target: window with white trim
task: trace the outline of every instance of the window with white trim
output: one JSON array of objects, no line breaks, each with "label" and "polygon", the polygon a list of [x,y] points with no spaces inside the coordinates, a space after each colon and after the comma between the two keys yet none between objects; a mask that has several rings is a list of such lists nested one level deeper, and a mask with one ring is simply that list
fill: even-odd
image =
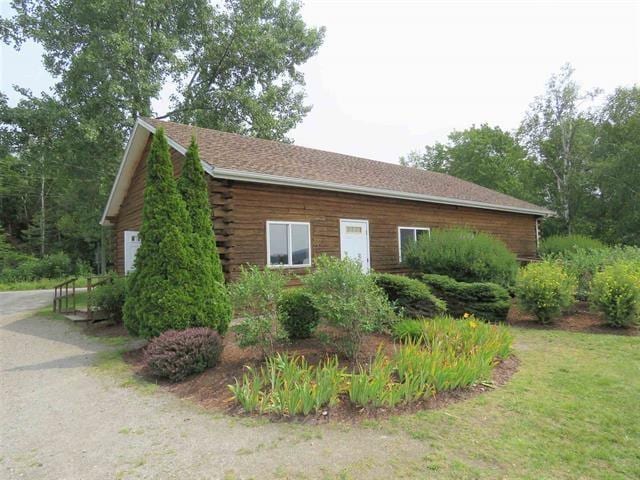
[{"label": "window with white trim", "polygon": [[304,222],[267,221],[267,265],[277,267],[303,267],[311,265],[310,223]]},{"label": "window with white trim", "polygon": [[423,234],[430,235],[430,228],[424,227],[398,227],[399,262],[402,263],[403,259],[402,253],[411,243],[415,243]]}]

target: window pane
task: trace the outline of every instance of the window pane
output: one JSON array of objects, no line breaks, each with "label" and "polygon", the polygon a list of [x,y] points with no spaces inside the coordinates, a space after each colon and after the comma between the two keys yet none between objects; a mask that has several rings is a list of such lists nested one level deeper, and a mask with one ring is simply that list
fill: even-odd
[{"label": "window pane", "polygon": [[294,265],[310,264],[309,239],[309,225],[302,225],[294,224],[291,225],[292,247],[292,261]]},{"label": "window pane", "polygon": [[269,224],[269,238],[270,264],[275,265],[288,264],[288,226],[285,224]]},{"label": "window pane", "polygon": [[401,254],[405,254],[404,253],[409,245],[414,242],[414,238],[415,230],[411,229],[400,229],[400,244]]},{"label": "window pane", "polygon": [[416,230],[416,239],[421,239],[419,238],[423,235],[429,236],[429,230]]}]

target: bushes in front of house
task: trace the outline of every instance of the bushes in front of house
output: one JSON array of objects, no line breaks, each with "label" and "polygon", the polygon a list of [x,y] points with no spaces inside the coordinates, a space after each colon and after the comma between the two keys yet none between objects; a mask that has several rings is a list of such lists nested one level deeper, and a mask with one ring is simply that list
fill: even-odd
[{"label": "bushes in front of house", "polygon": [[554,256],[581,249],[586,250],[600,249],[605,248],[605,245],[600,241],[584,235],[576,234],[570,235],[554,235],[541,240],[539,248],[539,254],[543,256]]},{"label": "bushes in front of house", "polygon": [[320,320],[319,312],[314,303],[312,295],[303,288],[294,288],[284,291],[278,303],[281,315],[281,319],[289,338],[294,339],[299,339],[308,338],[312,336]]},{"label": "bushes in front of house", "polygon": [[508,286],[514,283],[518,268],[516,257],[501,240],[488,234],[461,228],[431,230],[431,235],[423,235],[403,253],[405,262],[416,272],[420,273],[448,275],[458,281],[469,282],[490,282]]},{"label": "bushes in front of house", "polygon": [[535,315],[538,320],[544,324],[550,323],[555,319],[566,309],[574,303],[577,284],[576,278],[567,273],[559,263],[550,261],[544,261],[529,264],[520,270],[516,285],[516,294],[519,302],[524,310]]},{"label": "bushes in front of house", "polygon": [[426,284],[415,279],[400,275],[388,274],[373,274],[374,281],[379,287],[383,289],[390,301],[401,310],[401,313],[407,316],[415,318],[432,317],[445,313],[447,307],[445,302],[434,295]]},{"label": "bushes in front of house", "polygon": [[439,392],[468,386],[489,379],[493,368],[497,362],[508,357],[511,352],[512,338],[506,327],[484,324],[472,318],[457,320],[450,317],[438,317],[433,320],[406,320],[396,324],[413,323],[425,334],[414,339],[406,338],[393,355],[387,356],[380,347],[368,366],[361,364],[351,373],[340,367],[336,356],[324,361],[316,367],[311,366],[301,357],[278,354],[267,359],[265,365],[259,369],[249,368],[242,378],[229,387],[235,399],[245,411],[285,415],[308,414],[336,404],[341,401],[347,401],[359,408],[393,407],[418,401]]},{"label": "bushes in front of house", "polygon": [[322,255],[316,259],[316,269],[302,279],[303,283],[312,297],[322,319],[337,332],[329,337],[334,346],[342,353],[351,358],[355,358],[359,352],[362,338],[365,333],[388,329],[397,317],[383,290],[376,285],[373,276],[363,273],[360,263],[347,258],[343,259]]},{"label": "bushes in front of house", "polygon": [[89,308],[94,308],[105,313],[110,320],[120,322],[122,319],[122,311],[126,297],[126,277],[119,276],[114,271],[107,276],[104,282],[97,286],[90,292],[88,302]]},{"label": "bushes in front of house", "polygon": [[230,295],[235,313],[242,318],[236,330],[240,347],[257,346],[265,357],[273,355],[280,344],[287,339],[287,332],[283,325],[283,312],[278,306],[288,279],[282,271],[277,269],[261,269],[256,266],[242,267],[238,279],[230,287]]},{"label": "bushes in front of house", "polygon": [[593,279],[590,301],[593,308],[603,313],[608,324],[615,327],[627,327],[640,324],[640,264],[628,262],[617,262],[596,273]]},{"label": "bushes in front of house", "polygon": [[[216,270],[211,267],[213,253],[205,249],[212,244],[201,241],[210,224],[200,221],[207,212],[201,212],[203,192],[196,195],[185,195],[189,206],[177,188],[167,140],[162,128],[158,128],[154,135],[147,161],[147,170],[140,236],[142,241],[135,258],[135,270],[129,274],[127,296],[123,310],[125,325],[130,333],[147,338],[156,336],[167,330],[195,327],[212,327],[224,333],[230,320],[230,308],[223,283],[215,280]],[[185,166],[188,170],[197,164],[194,152],[190,150],[190,161]],[[182,187],[183,192],[203,188],[203,184]],[[194,171],[192,176],[197,177],[200,172]],[[213,236],[212,230],[207,233]]]},{"label": "bushes in front of house", "polygon": [[279,353],[266,359],[265,365],[258,369],[247,367],[248,372],[244,374],[241,380],[236,379],[235,384],[229,386],[235,400],[248,412],[271,413],[281,415],[307,415],[312,412],[318,412],[321,408],[336,405],[339,394],[344,389],[345,369],[339,367],[337,357],[324,360],[317,366],[310,365],[303,357]]},{"label": "bushes in front of house", "polygon": [[508,291],[500,285],[487,282],[474,282],[470,283],[460,282],[447,276],[432,274],[425,274],[418,278],[429,287],[435,295],[446,302],[448,314],[459,318],[466,313],[488,321],[501,322],[505,321],[510,307],[510,297]]},{"label": "bushes in front of house", "polygon": [[144,350],[144,359],[145,365],[149,372],[158,377],[165,378],[173,382],[181,381],[190,375],[201,372],[208,368],[215,366],[219,362],[223,349],[223,344],[220,335],[210,328],[198,327],[181,330],[169,330],[152,339]]}]

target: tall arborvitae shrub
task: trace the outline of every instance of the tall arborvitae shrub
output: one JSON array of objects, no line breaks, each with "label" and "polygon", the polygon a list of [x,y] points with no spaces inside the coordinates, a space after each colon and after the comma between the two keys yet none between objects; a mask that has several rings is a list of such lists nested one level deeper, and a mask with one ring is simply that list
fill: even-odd
[{"label": "tall arborvitae shrub", "polygon": [[147,174],[140,234],[141,242],[135,261],[135,269],[130,275],[128,281],[128,292],[123,311],[125,325],[132,334],[148,337],[155,336],[167,330],[199,326],[194,320],[194,309],[192,281],[193,272],[201,267],[196,264],[187,233],[191,229],[186,206],[178,191],[173,171],[167,140],[162,129],[158,129],[154,136],[147,162]]},{"label": "tall arborvitae shrub", "polygon": [[198,267],[194,272],[193,281],[194,290],[193,295],[195,307],[222,335],[226,332],[231,318],[231,305],[224,282],[224,277],[216,245],[215,236],[212,223],[212,213],[209,201],[206,181],[200,159],[196,142],[193,138],[186,154],[181,176],[178,182],[178,188],[186,204],[191,226],[190,242]]}]

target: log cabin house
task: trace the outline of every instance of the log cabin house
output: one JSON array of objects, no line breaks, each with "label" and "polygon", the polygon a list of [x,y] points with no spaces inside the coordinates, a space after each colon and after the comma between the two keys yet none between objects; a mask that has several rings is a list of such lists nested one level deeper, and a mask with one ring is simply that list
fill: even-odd
[{"label": "log cabin house", "polygon": [[143,118],[136,121],[101,221],[102,226],[112,226],[115,238],[115,265],[119,273],[130,272],[140,240],[138,234],[141,222],[146,159],[152,136],[158,126],[164,128],[170,145],[175,174],[179,174],[183,158],[192,136],[196,136],[204,169],[207,175],[217,243],[226,277],[230,280],[236,276],[241,266],[247,263],[299,271],[310,266],[315,255],[326,254],[360,259],[364,270],[399,273],[407,272],[402,260],[402,247],[438,227],[464,226],[495,235],[521,258],[536,257],[539,219],[553,214],[544,208],[448,175],[382,162],[164,121]]}]

